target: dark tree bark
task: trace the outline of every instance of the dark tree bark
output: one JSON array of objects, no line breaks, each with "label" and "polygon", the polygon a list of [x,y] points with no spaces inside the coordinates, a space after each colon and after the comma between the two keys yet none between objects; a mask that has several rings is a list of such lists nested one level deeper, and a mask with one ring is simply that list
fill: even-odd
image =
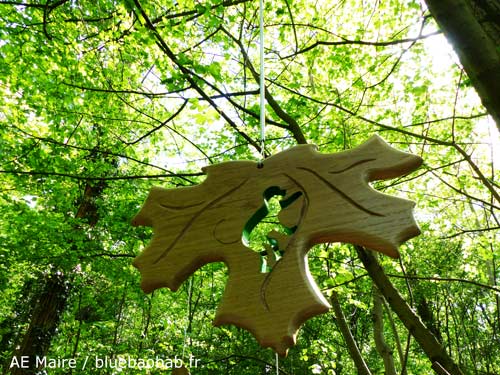
[{"label": "dark tree bark", "polygon": [[9,372],[13,375],[30,375],[36,373],[36,357],[42,357],[46,354],[57,328],[61,314],[64,309],[67,300],[68,292],[68,284],[64,275],[58,271],[53,271],[45,277],[45,282],[43,288],[38,297],[31,319],[30,324],[26,332],[18,349],[14,355],[18,359],[16,363],[20,364],[23,357],[28,358],[27,368],[12,366]]},{"label": "dark tree bark", "polygon": [[[54,268],[45,278],[43,287],[40,293],[34,300],[35,305],[30,320],[29,326],[13,356],[17,358],[17,364],[21,364],[21,358],[29,358],[27,369],[19,366],[12,366],[9,371],[13,375],[34,375],[39,372],[36,360],[37,356],[41,358],[47,354],[61,317],[66,305],[70,285],[69,276],[73,270],[69,269],[66,271],[54,266]],[[76,212],[76,218],[85,219],[88,225],[93,226],[98,222],[98,208],[96,204],[96,199],[102,192],[105,187],[105,182],[101,181],[94,185],[87,183],[80,203]],[[74,251],[78,250],[74,243],[69,250]],[[81,230],[78,226],[75,230]]]},{"label": "dark tree bark", "polygon": [[500,3],[496,0],[425,0],[432,15],[446,36],[452,43],[466,72],[479,95],[483,104],[494,119],[500,131],[500,22]]}]

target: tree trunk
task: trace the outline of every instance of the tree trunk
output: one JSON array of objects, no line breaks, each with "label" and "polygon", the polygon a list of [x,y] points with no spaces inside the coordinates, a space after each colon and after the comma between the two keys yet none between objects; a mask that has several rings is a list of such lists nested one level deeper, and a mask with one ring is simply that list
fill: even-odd
[{"label": "tree trunk", "polygon": [[[51,342],[53,338],[62,313],[65,307],[68,295],[68,290],[70,286],[67,274],[54,266],[54,270],[46,277],[44,286],[39,296],[36,300],[36,305],[33,311],[28,329],[24,335],[9,364],[11,375],[33,375],[38,372],[36,360],[37,356],[41,358],[47,354]],[[105,182],[101,182],[96,185],[87,184],[85,188],[81,202],[77,209],[76,218],[85,219],[90,226],[94,226],[97,222],[98,218],[98,209],[95,203],[96,198],[101,194],[105,186]],[[23,368],[20,366],[22,358],[28,358],[28,368]],[[74,243],[68,251],[74,251],[78,250]],[[69,267],[68,274],[72,271]],[[81,230],[78,226],[75,230]]]},{"label": "tree trunk", "polygon": [[[46,276],[44,286],[39,296],[34,309],[29,327],[19,347],[16,351],[14,355],[16,362],[10,361],[10,373],[13,375],[33,375],[37,372],[36,357],[42,357],[46,354],[53,336],[56,330],[62,312],[66,303],[68,292],[68,284],[65,276],[61,273],[55,271]],[[17,365],[22,363],[22,358],[26,358],[27,369]]]},{"label": "tree trunk", "polygon": [[496,0],[425,0],[432,15],[456,51],[464,68],[481,99],[483,104],[494,119],[500,131],[500,15],[500,3]]},{"label": "tree trunk", "polygon": [[453,375],[464,375],[462,371],[454,362],[451,357],[447,354],[445,349],[437,340],[430,330],[425,326],[421,320],[406,302],[392,284],[384,272],[374,255],[360,246],[355,246],[359,257],[370,276],[380,292],[404,325],[415,339],[431,361],[436,372],[442,374],[436,369],[443,369]]}]

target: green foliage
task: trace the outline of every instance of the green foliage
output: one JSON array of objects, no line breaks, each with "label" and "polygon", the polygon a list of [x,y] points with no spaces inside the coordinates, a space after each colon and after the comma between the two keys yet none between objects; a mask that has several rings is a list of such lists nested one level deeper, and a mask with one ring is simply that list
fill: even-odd
[{"label": "green foliage", "polygon": [[[50,358],[120,357],[149,358],[193,355],[202,361],[193,374],[257,374],[274,372],[274,353],[260,348],[247,332],[233,327],[213,327],[211,323],[225,284],[227,268],[218,262],[204,267],[175,293],[163,289],[145,296],[139,288],[139,275],[130,263],[150,239],[151,231],[128,224],[152,186],[174,187],[199,183],[201,166],[228,160],[259,158],[259,105],[257,73],[259,65],[257,1],[97,1],[82,0],[45,2],[0,2],[0,286],[0,365],[4,371],[27,331],[46,275],[59,271],[71,287],[47,353]],[[318,145],[326,153],[357,146],[376,131],[397,148],[423,156],[426,166],[409,177],[377,184],[375,188],[416,201],[415,213],[423,234],[401,247],[402,261],[380,258],[391,280],[467,374],[500,373],[500,283],[498,157],[499,137],[451,49],[441,35],[431,35],[437,28],[418,1],[270,1],[266,1],[266,85],[272,100],[267,100],[266,152],[272,154],[304,140]],[[313,249],[308,256],[311,272],[327,297],[335,289],[359,349],[373,373],[384,373],[382,361],[374,346],[372,318],[372,283],[350,245],[331,244]],[[353,374],[357,372],[332,312],[309,321],[299,334],[297,346],[280,363],[281,373]],[[384,338],[394,352],[397,373],[431,374],[430,363],[404,326],[385,304]],[[267,227],[255,229],[254,236],[275,229],[272,217]],[[65,374],[69,371],[58,367],[49,374]],[[264,240],[254,238],[256,248]]]}]

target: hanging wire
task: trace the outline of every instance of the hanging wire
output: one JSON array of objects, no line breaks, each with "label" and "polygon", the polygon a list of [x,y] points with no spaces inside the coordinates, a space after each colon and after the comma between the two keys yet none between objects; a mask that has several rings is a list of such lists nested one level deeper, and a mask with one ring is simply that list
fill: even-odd
[{"label": "hanging wire", "polygon": [[[259,53],[260,59],[260,130],[261,152],[261,163],[265,156],[265,90],[265,79],[264,50],[264,0],[259,0],[259,39],[260,49]],[[276,374],[279,375],[279,361],[278,354],[275,352]]]},{"label": "hanging wire", "polygon": [[265,82],[264,49],[264,0],[259,0],[259,26],[260,62],[260,132],[261,154],[261,161],[265,158],[265,94]]},{"label": "hanging wire", "polygon": [[[262,162],[265,157],[265,113],[265,83],[264,46],[264,0],[259,0],[259,42],[260,48],[259,52],[260,62],[260,126],[261,157],[260,165],[262,166]],[[279,361],[278,354],[276,351],[275,355],[276,371],[276,375],[279,375]]]},{"label": "hanging wire", "polygon": [[185,351],[187,346],[188,334],[187,330],[188,330],[190,316],[191,308],[191,299],[193,284],[192,276],[189,280],[188,288],[187,307],[188,322],[186,322],[186,324],[184,328],[184,334],[182,352],[182,360],[184,360],[185,356]]}]

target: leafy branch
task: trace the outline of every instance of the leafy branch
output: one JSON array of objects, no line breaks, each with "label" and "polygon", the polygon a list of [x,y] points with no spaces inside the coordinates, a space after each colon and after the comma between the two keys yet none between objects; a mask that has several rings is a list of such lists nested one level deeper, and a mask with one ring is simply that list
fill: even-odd
[{"label": "leafy branch", "polygon": [[79,175],[67,173],[58,172],[38,171],[30,171],[8,170],[0,170],[0,174],[23,175],[49,177],[49,176],[62,177],[83,181],[106,181],[123,180],[146,179],[173,178],[181,178],[202,176],[204,174],[202,172],[196,173],[172,173],[164,174],[142,175],[114,176],[105,177],[99,176],[89,176]]},{"label": "leafy branch", "polygon": [[413,43],[423,40],[442,33],[441,31],[437,31],[426,34],[419,34],[418,36],[411,38],[405,38],[396,40],[386,41],[377,42],[373,41],[351,40],[345,37],[339,36],[342,40],[340,41],[317,41],[306,47],[300,50],[289,55],[283,56],[282,59],[288,59],[307,52],[319,46],[336,46],[353,45],[357,45],[379,47],[383,47],[402,44]]},{"label": "leafy branch", "polygon": [[[296,120],[285,111],[274,98],[266,86],[265,91],[265,97],[268,103],[273,110],[279,118],[283,120],[288,126],[287,127],[292,134],[296,141],[300,144],[306,144],[307,141],[299,125]],[[238,46],[245,62],[245,64],[249,69],[253,77],[256,82],[260,82],[260,78],[258,73],[255,68],[252,64],[248,55],[241,41],[232,35],[229,31],[222,27],[222,31],[235,42]]]},{"label": "leafy branch", "polygon": [[237,124],[231,119],[201,87],[198,83],[190,69],[183,65],[177,56],[170,48],[157,29],[153,22],[149,19],[148,15],[144,10],[139,0],[134,0],[134,3],[139,13],[143,20],[145,25],[150,31],[155,39],[158,46],[164,53],[180,70],[192,87],[204,100],[208,102],[213,109],[235,130],[251,145],[259,152],[261,152],[261,148],[258,143],[239,128]]}]

